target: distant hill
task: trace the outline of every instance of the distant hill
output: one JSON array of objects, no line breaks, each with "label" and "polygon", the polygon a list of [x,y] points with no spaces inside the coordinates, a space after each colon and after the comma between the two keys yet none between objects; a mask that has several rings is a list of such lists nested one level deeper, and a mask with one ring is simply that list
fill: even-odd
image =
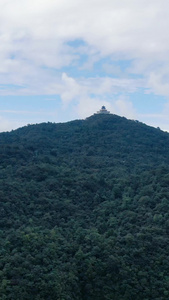
[{"label": "distant hill", "polygon": [[0,292],[0,299],[5,300],[142,300],[156,300],[169,299],[169,262],[168,258],[169,248],[168,236],[169,229],[169,134],[136,121],[132,121],[112,114],[98,114],[90,117],[85,120],[76,120],[71,122],[55,124],[47,123],[26,126],[14,131],[0,134],[0,257],[0,275],[1,279]]}]

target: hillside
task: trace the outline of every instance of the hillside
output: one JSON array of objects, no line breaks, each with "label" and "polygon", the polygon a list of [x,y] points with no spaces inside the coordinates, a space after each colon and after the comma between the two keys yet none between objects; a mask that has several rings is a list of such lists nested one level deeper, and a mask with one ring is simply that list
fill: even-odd
[{"label": "hillside", "polygon": [[0,291],[0,299],[5,300],[144,300],[156,300],[169,299],[169,262],[168,258],[169,248],[168,238],[169,230],[169,134],[144,124],[114,115],[95,115],[83,120],[79,120],[59,124],[45,123],[37,125],[30,125],[11,132],[0,134],[0,238],[1,243],[0,252],[0,276],[1,280]]}]

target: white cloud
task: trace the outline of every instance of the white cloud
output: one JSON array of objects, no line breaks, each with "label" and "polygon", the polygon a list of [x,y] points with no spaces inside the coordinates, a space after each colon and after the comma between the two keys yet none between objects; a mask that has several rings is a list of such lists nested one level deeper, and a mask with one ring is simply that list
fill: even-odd
[{"label": "white cloud", "polygon": [[119,116],[124,116],[130,119],[137,119],[137,114],[133,106],[132,102],[127,99],[126,99],[123,97],[119,98],[119,99],[115,101],[115,110],[116,114],[121,115]]},{"label": "white cloud", "polygon": [[75,112],[78,118],[84,118],[89,117],[89,116],[94,114],[95,113],[100,109],[102,105],[104,105],[108,108],[107,109],[110,107],[110,103],[109,103],[98,98],[93,98],[95,99],[88,97],[84,97],[86,98],[81,98],[79,102],[78,103],[75,108]]},{"label": "white cloud", "polygon": [[156,113],[152,114],[139,114],[138,117],[139,120],[146,124],[157,128],[158,126],[161,130],[166,131],[168,131],[169,133],[169,129],[168,116],[165,112],[161,112],[163,113],[155,114]]},{"label": "white cloud", "polygon": [[114,97],[114,94],[116,94],[120,92],[130,93],[134,93],[136,91],[140,88],[142,84],[142,80],[124,79],[120,79],[108,77],[88,78],[74,79],[70,77],[66,74],[65,73],[62,75],[62,79],[60,83],[60,88],[56,87],[56,92],[58,88],[58,90],[60,94],[63,101],[65,102],[69,102],[75,99],[80,99],[81,97],[85,98],[84,97],[92,94],[98,96],[106,97],[110,97],[110,96]]},{"label": "white cloud", "polygon": [[12,121],[9,119],[5,118],[2,116],[0,116],[0,132],[8,131],[12,131],[10,130],[15,129],[24,124],[19,123],[21,122]]},{"label": "white cloud", "polygon": [[168,97],[169,95],[169,75],[168,71],[164,73],[164,70],[159,70],[159,74],[158,72],[151,72],[149,77],[148,80],[148,85],[152,88],[149,90],[153,92],[157,95],[163,95]]},{"label": "white cloud", "polygon": [[[167,31],[169,24],[168,12],[169,8],[169,0],[143,0],[139,1],[131,0],[56,0],[1,0],[0,7],[0,95],[38,95],[42,94],[51,95],[60,95],[65,110],[75,103],[74,112],[80,117],[85,117],[93,113],[104,104],[111,112],[131,118],[137,118],[138,114],[127,96],[131,93],[135,93],[142,88],[145,93],[152,93],[169,97],[169,37]],[[167,106],[158,119],[163,128],[167,128],[168,109]],[[16,128],[17,124],[1,117],[1,130],[8,128]],[[103,70],[107,75],[98,75],[94,68],[95,64],[103,59]],[[129,65],[124,72],[118,60],[129,61]],[[149,120],[155,125],[155,114]],[[148,123],[148,117],[139,117]],[[93,75],[87,75],[93,69]],[[104,59],[109,56],[109,63]],[[75,70],[82,71],[77,75]],[[84,77],[79,75],[84,73]],[[73,73],[70,68],[74,69]]]},{"label": "white cloud", "polygon": [[87,97],[83,98],[83,96],[78,102],[74,109],[77,118],[83,118],[83,119],[92,115],[98,111],[102,106],[103,105],[105,105],[107,109],[108,110],[112,113],[115,113],[113,105],[109,101],[101,99],[102,98],[95,98]]},{"label": "white cloud", "polygon": [[[129,71],[135,73],[142,75],[147,79],[147,88],[151,89],[154,93],[164,95],[168,94],[168,86],[165,81],[164,77],[169,76],[169,59],[168,55],[169,47],[169,41],[167,30],[169,23],[168,13],[169,7],[169,2],[166,0],[155,0],[143,1],[128,0],[124,1],[114,0],[68,0],[51,1],[45,0],[1,0],[0,7],[0,81],[4,84],[10,84],[21,85],[25,87],[17,93],[40,93],[42,88],[43,92],[50,93],[56,89],[51,88],[54,84],[54,76],[59,81],[59,76],[55,76],[50,69],[60,69],[64,66],[68,66],[73,63],[78,61],[80,56],[84,51],[88,57],[88,63],[85,61],[85,67],[91,66],[95,61],[108,55],[115,59],[130,59],[135,61]],[[67,42],[76,40],[79,39],[84,40],[87,46],[76,48],[67,45]],[[11,91],[7,85],[5,93],[16,93],[16,89]],[[165,74],[165,76],[158,76],[159,72]],[[110,87],[105,85],[105,89]]]},{"label": "white cloud", "polygon": [[95,113],[100,109],[102,105],[106,106],[107,110],[114,114],[127,117],[131,119],[137,119],[137,114],[133,107],[132,103],[127,99],[123,97],[116,99],[107,100],[99,98],[93,98],[88,97],[84,98],[81,98],[77,105],[76,106],[75,110],[79,118],[85,118]]},{"label": "white cloud", "polygon": [[75,99],[81,92],[79,84],[77,83],[75,79],[72,78],[67,76],[67,74],[63,73],[62,76],[62,88],[61,97],[64,103],[66,104]]}]

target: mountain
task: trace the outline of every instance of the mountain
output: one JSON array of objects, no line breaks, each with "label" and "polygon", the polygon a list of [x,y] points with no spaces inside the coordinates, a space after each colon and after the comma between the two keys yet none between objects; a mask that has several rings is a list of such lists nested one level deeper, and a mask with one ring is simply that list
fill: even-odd
[{"label": "mountain", "polygon": [[0,134],[0,258],[0,276],[1,280],[0,291],[0,299],[5,300],[146,300],[152,299],[156,300],[169,299],[169,262],[168,258],[169,248],[168,238],[169,230],[169,134],[136,121],[129,120],[112,114],[98,114],[85,119],[59,124],[47,123],[26,126],[14,131]]}]

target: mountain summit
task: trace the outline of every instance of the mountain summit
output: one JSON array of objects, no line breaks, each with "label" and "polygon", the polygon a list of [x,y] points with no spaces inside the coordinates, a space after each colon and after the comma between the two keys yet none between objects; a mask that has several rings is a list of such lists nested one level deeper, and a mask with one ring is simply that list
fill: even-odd
[{"label": "mountain summit", "polygon": [[47,123],[26,126],[12,132],[0,134],[0,211],[1,273],[0,298],[4,300],[42,299],[57,300],[97,300],[116,299],[120,300],[169,299],[169,285],[168,276],[169,264],[168,260],[169,246],[168,240],[169,228],[169,194],[168,190],[169,178],[169,134],[144,124],[111,114],[98,113],[86,119],[57,124]]},{"label": "mountain summit", "polygon": [[110,114],[109,110],[108,112],[105,106],[100,107],[102,108],[96,113],[99,114]]}]

